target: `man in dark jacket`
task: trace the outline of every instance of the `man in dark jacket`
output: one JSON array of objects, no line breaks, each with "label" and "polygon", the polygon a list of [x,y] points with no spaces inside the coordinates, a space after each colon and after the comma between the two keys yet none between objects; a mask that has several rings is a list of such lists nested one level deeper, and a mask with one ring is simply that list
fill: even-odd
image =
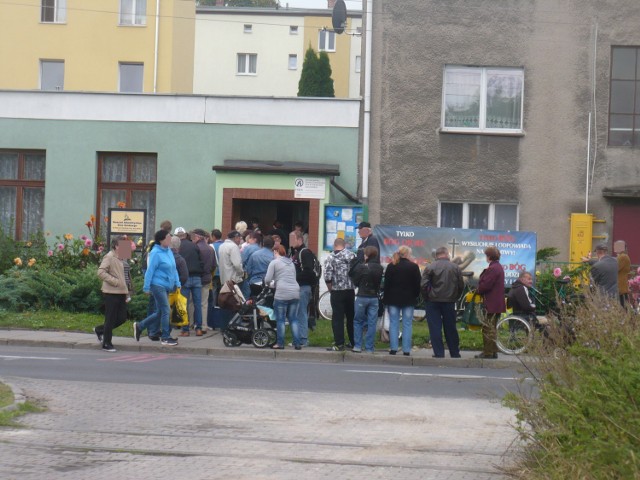
[{"label": "man in dark jacket", "polygon": [[383,269],[378,260],[378,248],[369,245],[363,250],[364,263],[356,263],[350,272],[350,276],[357,290],[357,294],[355,302],[354,329],[354,345],[352,351],[358,353],[362,351],[363,333],[366,327],[366,336],[364,344],[365,352],[374,353],[374,347],[379,305],[378,300],[383,273]]},{"label": "man in dark jacket", "polygon": [[484,296],[484,305],[487,312],[487,317],[483,323],[482,329],[483,339],[483,352],[475,357],[477,358],[486,359],[498,359],[496,339],[497,341],[497,336],[496,325],[499,318],[506,310],[504,295],[504,270],[502,266],[499,262],[500,256],[500,252],[497,247],[491,246],[486,248],[484,252],[489,266],[480,275],[477,292]]},{"label": "man in dark jacket", "polygon": [[[192,239],[199,251],[201,260],[203,265],[203,271],[201,275],[201,301],[200,305],[202,322],[202,328],[200,331],[196,330],[196,336],[201,335],[207,331],[208,323],[207,323],[209,308],[209,296],[212,290],[212,277],[217,265],[214,250],[208,244],[207,240],[208,234],[202,229],[194,229],[192,232]],[[197,308],[197,306],[194,301],[194,308]]]},{"label": "man in dark jacket", "polygon": [[332,311],[332,327],[334,338],[334,345],[326,350],[335,351],[345,351],[345,338],[344,334],[345,320],[350,344],[349,348],[353,348],[354,322],[354,286],[349,274],[351,262],[356,258],[355,254],[346,248],[345,240],[337,237],[334,241],[334,251],[326,258],[324,266],[324,279],[329,292]]},{"label": "man in dark jacket", "polygon": [[[177,227],[174,233],[180,238],[181,242],[179,253],[185,259],[189,273],[189,277],[187,283],[182,285],[181,289],[181,293],[187,298],[188,302],[193,302],[194,312],[192,319],[196,329],[196,334],[202,335],[202,312],[201,308],[194,308],[201,305],[202,285],[201,278],[203,271],[203,265],[198,247],[188,237],[185,229],[181,227]],[[190,335],[189,326],[184,326],[180,335],[185,337]]]},{"label": "man in dark jacket", "polygon": [[608,255],[608,247],[604,243],[596,246],[596,252],[597,260],[594,259],[589,262],[592,265],[590,274],[594,286],[597,287],[602,294],[614,298],[618,298],[618,264],[616,259]]},{"label": "man in dark jacket", "polygon": [[[369,246],[375,247],[380,252],[379,242],[373,234],[372,228],[370,223],[362,221],[356,228],[358,229],[358,234],[361,239],[361,242],[357,250],[357,256],[358,262],[363,263],[364,261],[364,249]],[[378,254],[376,262],[380,263],[379,255]]]},{"label": "man in dark jacket", "polygon": [[532,274],[526,271],[522,271],[519,276],[518,280],[513,283],[507,297],[507,305],[513,310],[513,314],[521,316],[526,318],[534,324],[536,319],[535,312],[536,308],[535,303],[531,297],[530,292],[533,282]]},{"label": "man in dark jacket", "polygon": [[308,346],[308,307],[312,292],[317,283],[316,275],[314,270],[315,256],[313,252],[304,245],[304,239],[302,231],[292,231],[291,238],[291,258],[296,269],[296,280],[300,287],[300,296],[298,306],[298,314],[299,336],[302,346]]},{"label": "man in dark jacket", "polygon": [[436,260],[424,269],[421,282],[421,286],[426,298],[426,314],[434,358],[444,358],[445,354],[442,336],[443,330],[451,358],[460,358],[459,345],[459,336],[457,331],[455,303],[460,295],[464,287],[462,273],[458,265],[450,261],[449,253],[447,247],[441,247],[436,250]]}]

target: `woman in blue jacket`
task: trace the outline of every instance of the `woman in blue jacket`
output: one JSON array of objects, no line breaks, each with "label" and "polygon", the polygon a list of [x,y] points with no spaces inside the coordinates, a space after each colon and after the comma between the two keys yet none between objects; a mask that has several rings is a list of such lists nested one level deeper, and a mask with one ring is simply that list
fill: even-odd
[{"label": "woman in blue jacket", "polygon": [[143,290],[145,294],[152,294],[155,301],[157,310],[140,322],[135,322],[133,326],[134,337],[138,342],[142,332],[146,329],[153,331],[158,331],[158,326],[161,326],[161,345],[176,346],[178,341],[170,336],[171,329],[170,324],[170,308],[168,298],[168,293],[172,292],[181,286],[173,253],[169,247],[171,242],[171,234],[165,230],[160,230],[155,233],[155,243],[149,255],[147,269],[145,275]]}]

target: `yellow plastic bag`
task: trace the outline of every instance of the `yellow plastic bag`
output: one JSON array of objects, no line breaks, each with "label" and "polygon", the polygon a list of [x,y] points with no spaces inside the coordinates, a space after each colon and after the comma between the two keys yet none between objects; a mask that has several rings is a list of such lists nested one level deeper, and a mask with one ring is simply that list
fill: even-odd
[{"label": "yellow plastic bag", "polygon": [[187,298],[181,294],[180,287],[175,291],[169,294],[169,302],[171,310],[170,317],[170,322],[172,327],[183,327],[189,325],[189,321],[187,309]]},{"label": "yellow plastic bag", "polygon": [[474,291],[469,291],[465,296],[465,303],[483,303],[483,296],[479,294]]}]

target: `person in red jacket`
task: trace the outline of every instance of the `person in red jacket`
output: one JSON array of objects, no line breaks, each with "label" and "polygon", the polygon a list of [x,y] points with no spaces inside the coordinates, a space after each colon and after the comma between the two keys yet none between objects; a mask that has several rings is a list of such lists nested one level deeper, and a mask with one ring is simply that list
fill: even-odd
[{"label": "person in red jacket", "polygon": [[484,305],[487,312],[487,317],[483,323],[482,329],[483,341],[483,352],[475,358],[494,359],[498,358],[496,341],[497,337],[496,324],[502,313],[506,312],[505,298],[504,277],[504,270],[502,266],[499,262],[500,256],[500,251],[495,246],[489,246],[484,251],[489,265],[480,275],[477,291],[484,296]]}]

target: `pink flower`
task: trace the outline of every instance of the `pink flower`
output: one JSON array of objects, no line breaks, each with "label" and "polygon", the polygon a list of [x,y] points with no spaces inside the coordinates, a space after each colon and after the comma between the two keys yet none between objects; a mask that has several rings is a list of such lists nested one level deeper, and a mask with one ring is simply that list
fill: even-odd
[{"label": "pink flower", "polygon": [[553,270],[553,273],[554,277],[559,278],[562,273],[562,272],[561,268],[557,267]]},{"label": "pink flower", "polygon": [[61,242],[57,247],[59,251],[64,250],[65,247],[64,246]]},{"label": "pink flower", "polygon": [[86,238],[84,243],[85,247],[91,247],[92,243],[92,240],[88,238]]},{"label": "pink flower", "polygon": [[98,253],[102,253],[104,251],[104,247],[103,246],[99,246],[98,249]]},{"label": "pink flower", "polygon": [[47,254],[49,257],[53,256],[54,252],[51,250],[50,249],[47,253]]},{"label": "pink flower", "polygon": [[80,238],[81,240],[86,241],[88,237],[85,235],[81,235]]}]

